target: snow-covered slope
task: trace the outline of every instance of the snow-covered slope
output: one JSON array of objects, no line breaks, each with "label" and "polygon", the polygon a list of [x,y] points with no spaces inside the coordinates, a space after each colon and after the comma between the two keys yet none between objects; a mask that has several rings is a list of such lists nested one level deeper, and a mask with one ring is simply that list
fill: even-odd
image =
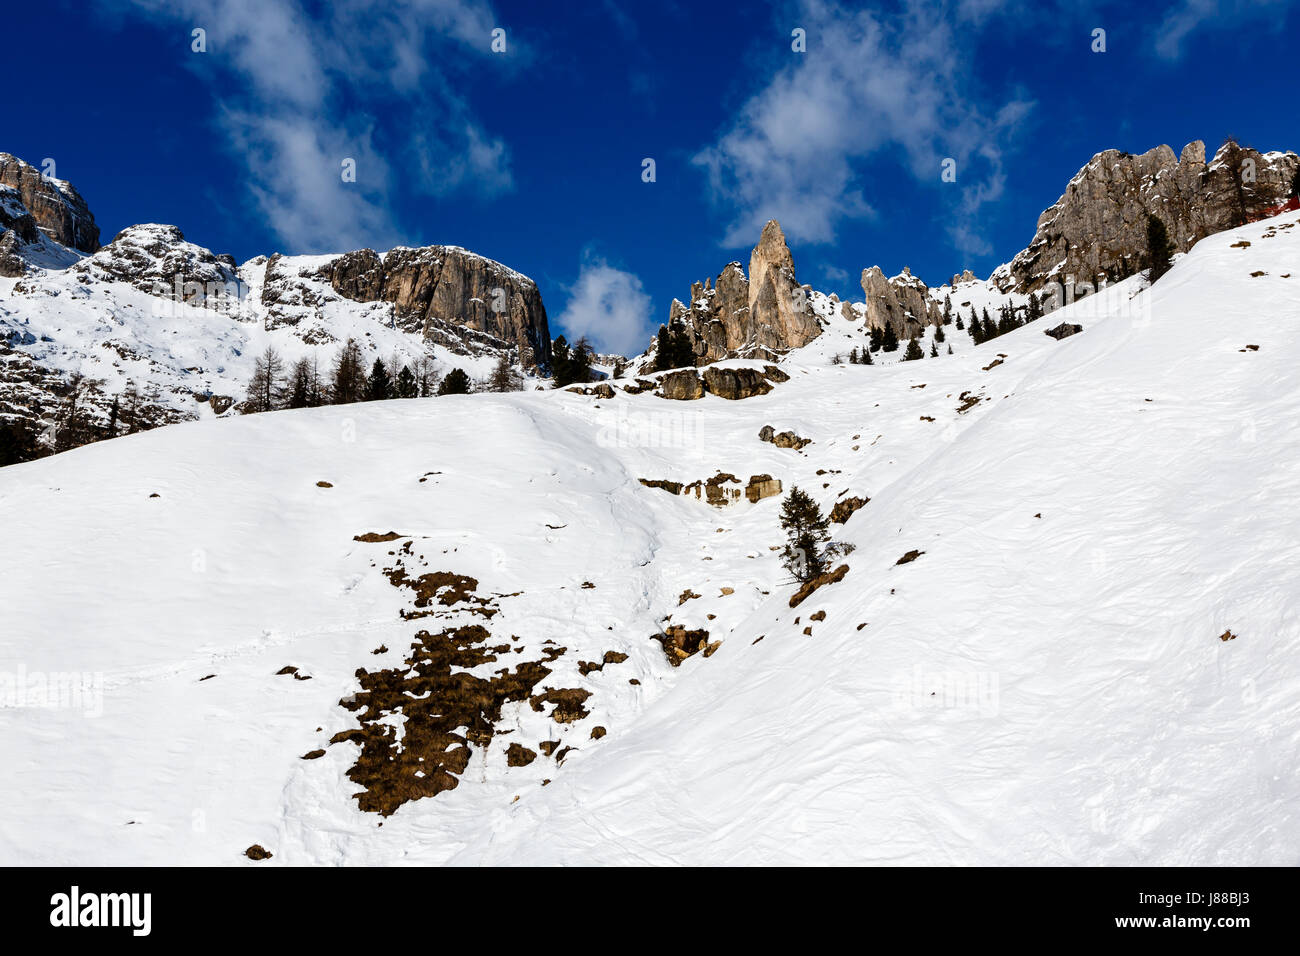
[{"label": "snow-covered slope", "polygon": [[[670,403],[647,392],[607,399],[561,392],[465,396],[275,413],[185,424],[0,470],[0,677],[30,692],[0,708],[0,861],[30,863],[244,863],[248,865],[414,862],[1296,863],[1300,822],[1293,768],[1300,758],[1300,217],[1294,214],[1204,239],[1152,290],[1128,280],[984,345],[951,333],[961,347],[936,359],[865,367],[837,364],[834,319],[827,332],[781,364],[792,377],[765,396]],[[481,626],[491,657],[452,663],[449,681],[550,671],[495,716],[449,728],[469,752],[455,788],[406,802],[388,816],[360,809],[357,739],[386,747],[370,765],[371,781],[429,751],[430,727],[437,725],[418,690],[449,630]],[[871,498],[843,526],[849,572],[795,606],[777,555],[779,497],[716,508],[638,480],[706,480],[717,472],[770,476],[813,493],[826,510],[847,496]],[[653,635],[671,624],[722,642],[672,668]],[[42,701],[40,677],[69,672],[88,681],[81,698]],[[811,439],[800,451],[759,441],[767,424]],[[388,796],[411,795],[432,777],[407,765]],[[1042,333],[1072,321],[1085,328],[1059,343]],[[252,864],[242,854],[259,843],[275,856]],[[460,714],[464,698],[453,693],[436,713]],[[522,766],[509,755],[513,744],[537,753]],[[428,578],[427,601],[407,585]]]}]

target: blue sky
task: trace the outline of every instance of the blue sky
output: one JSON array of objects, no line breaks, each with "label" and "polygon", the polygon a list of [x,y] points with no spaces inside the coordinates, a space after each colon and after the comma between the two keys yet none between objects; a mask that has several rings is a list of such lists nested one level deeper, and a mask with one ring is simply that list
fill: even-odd
[{"label": "blue sky", "polygon": [[[26,101],[9,110],[1,148],[38,164],[48,156],[88,200],[106,240],[135,221],[175,223],[195,242],[244,260],[262,252],[310,253],[440,243],[469,247],[536,278],[556,332],[587,333],[607,348],[636,352],[691,284],[748,255],[766,218],[782,221],[802,282],[857,298],[860,270],[877,263],[891,275],[906,266],[933,284],[967,267],[984,276],[1028,243],[1039,215],[1090,155],[1109,146],[1136,152],[1200,138],[1212,149],[1229,133],[1262,150],[1300,148],[1295,65],[1300,55],[1300,17],[1292,0],[1132,2],[911,2],[849,6],[819,0],[767,3],[463,0],[398,0],[380,5],[282,0],[120,0],[94,3],[12,4],[5,14],[7,72]],[[943,159],[956,160],[956,183],[940,179]],[[193,52],[193,29],[206,30],[206,52]],[[339,175],[346,158],[356,162],[355,183]],[[1105,29],[1106,52],[1092,52],[1097,28]],[[655,161],[655,182],[642,181],[645,159]],[[505,30],[505,52],[491,49],[497,28]],[[793,50],[795,29],[804,30],[806,53]]]}]

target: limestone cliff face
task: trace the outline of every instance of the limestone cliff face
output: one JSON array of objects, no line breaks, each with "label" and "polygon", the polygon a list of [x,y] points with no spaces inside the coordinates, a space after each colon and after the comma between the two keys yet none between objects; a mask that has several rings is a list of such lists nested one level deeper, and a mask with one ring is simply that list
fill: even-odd
[{"label": "limestone cliff face", "polygon": [[456,247],[432,246],[420,248],[396,248],[382,257],[369,248],[343,255],[323,268],[322,274],[339,294],[358,302],[390,301],[400,317],[422,321],[426,335],[432,337],[437,329],[449,322],[506,341],[516,348],[525,366],[546,365],[551,361],[550,336],[545,308],[535,282],[496,262]]},{"label": "limestone cliff face", "polygon": [[809,304],[808,291],[797,282],[792,257],[779,224],[774,220],[768,220],[758,243],[751,254],[749,300],[751,321],[758,347],[784,349],[802,346],[820,334],[821,328]]},{"label": "limestone cliff face", "polygon": [[821,326],[809,303],[809,289],[797,282],[792,256],[778,222],[770,219],[751,255],[748,278],[740,262],[729,263],[715,280],[693,283],[689,305],[674,299],[669,312],[670,323],[681,321],[693,341],[696,365],[705,365],[728,358],[745,357],[776,359],[781,353],[808,343],[821,333]]},{"label": "limestone cliff face", "polygon": [[[1178,157],[1164,144],[1138,156],[1111,149],[1097,154],[1069,183],[1063,196],[1040,215],[1031,245],[990,277],[1002,291],[1033,292],[1053,281],[1063,281],[1069,275],[1079,282],[1095,282],[1102,276],[1114,281],[1144,269],[1147,213],[1161,217],[1178,251],[1185,251],[1205,236],[1239,225],[1243,210],[1247,216],[1286,199],[1300,158],[1294,152],[1262,154],[1252,149],[1225,147],[1207,164],[1204,143],[1196,140],[1186,146]],[[1246,170],[1244,190],[1238,191],[1234,169]]]},{"label": "limestone cliff face", "polygon": [[[942,308],[930,297],[928,286],[905,267],[902,274],[888,279],[877,265],[864,270],[861,277],[865,307],[862,311],[865,327],[869,329],[883,329],[891,326],[900,341],[910,338],[921,331],[925,325],[939,325],[942,320]],[[855,318],[857,313],[845,312],[846,317]],[[846,302],[842,309],[853,309]]]},{"label": "limestone cliff face", "polygon": [[44,179],[40,170],[10,154],[0,152],[0,185],[13,187],[39,228],[49,237],[62,245],[87,253],[94,253],[99,247],[99,230],[85,201],[71,184],[58,179]]}]

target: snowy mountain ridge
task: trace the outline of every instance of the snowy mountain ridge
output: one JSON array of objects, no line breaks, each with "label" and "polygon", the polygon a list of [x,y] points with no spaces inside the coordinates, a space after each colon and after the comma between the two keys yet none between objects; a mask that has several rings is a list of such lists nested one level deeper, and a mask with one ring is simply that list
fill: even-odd
[{"label": "snowy mountain ridge", "polygon": [[[1300,374],[1293,359],[1300,330],[1300,214],[1290,213],[1202,239],[1152,288],[1135,275],[981,345],[946,325],[952,356],[864,367],[837,360],[863,337],[862,323],[814,296],[821,333],[779,363],[787,378],[751,398],[673,401],[619,384],[605,396],[552,391],[379,402],[187,423],[0,470],[0,597],[12,624],[0,637],[0,738],[10,772],[1,781],[0,857],[22,863],[781,863],[1294,864],[1300,827],[1292,769],[1300,757],[1300,667],[1290,649],[1300,635]],[[778,560],[780,499],[673,494],[671,483],[728,489],[759,478],[808,491],[837,522],[845,571],[801,599]],[[54,706],[53,686],[89,687],[86,707]],[[952,297],[982,308],[988,284],[960,282]],[[1062,341],[1043,333],[1059,323],[1083,328]],[[762,360],[729,359],[720,369],[762,369]],[[46,568],[63,568],[53,601]]]}]

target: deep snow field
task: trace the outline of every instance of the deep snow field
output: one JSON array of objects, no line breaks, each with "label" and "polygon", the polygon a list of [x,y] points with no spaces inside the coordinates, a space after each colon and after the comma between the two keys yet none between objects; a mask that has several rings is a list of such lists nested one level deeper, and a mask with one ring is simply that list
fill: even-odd
[{"label": "deep snow field", "polygon": [[[87,675],[91,692],[73,706],[0,705],[0,864],[533,864],[543,863],[1296,864],[1300,856],[1300,410],[1300,216],[1291,214],[1204,239],[1149,292],[1133,278],[979,347],[949,325],[955,355],[868,367],[830,362],[867,338],[844,318],[780,365],[792,377],[763,397],[670,402],[648,393],[605,400],[558,391],[460,396],[281,412],[165,427],[0,470],[0,681],[66,672]],[[542,661],[551,672],[535,688],[585,689],[585,717],[561,724],[526,700],[506,703],[487,748],[475,743],[455,789],[407,802],[388,817],[359,809],[349,771],[360,747],[330,737],[359,725],[340,700],[359,691],[357,669],[401,668],[417,630],[481,623],[511,659],[474,668],[482,678],[517,661]],[[689,482],[722,472],[769,475],[812,492],[826,511],[846,493],[872,499],[835,532],[854,546],[846,576],[790,608],[794,585],[778,563],[780,496],[720,508],[640,484],[640,478]],[[415,595],[383,574],[399,560],[409,573],[469,574],[497,611],[489,618],[464,601],[412,620]],[[717,651],[672,666],[653,636],[667,623],[707,629]],[[766,424],[813,439],[801,452],[758,441]],[[507,766],[507,746],[560,742],[525,766]],[[1065,321],[1085,330],[1059,342],[1042,333]],[[386,715],[400,749],[406,715]],[[274,855],[255,863],[243,855],[256,842]],[[367,544],[355,536],[394,531],[398,539]],[[590,670],[610,650],[627,659]]]}]

